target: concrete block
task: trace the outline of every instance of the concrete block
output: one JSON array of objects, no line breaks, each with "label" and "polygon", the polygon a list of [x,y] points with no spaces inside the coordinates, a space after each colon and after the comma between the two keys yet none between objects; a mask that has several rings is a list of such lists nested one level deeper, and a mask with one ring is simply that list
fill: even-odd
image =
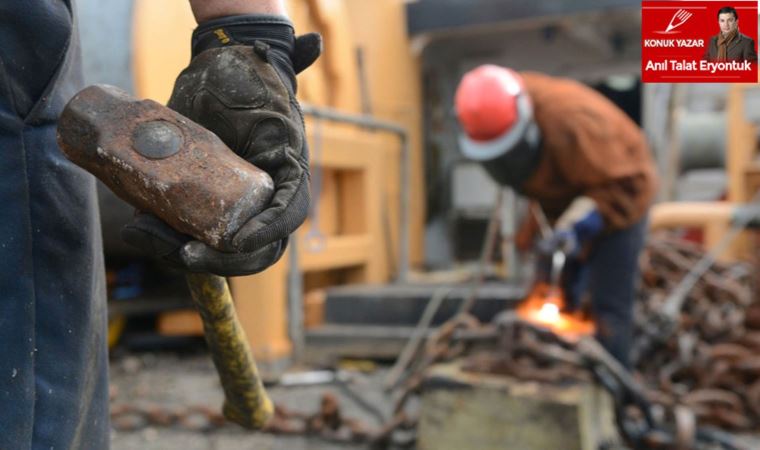
[{"label": "concrete block", "polygon": [[418,450],[497,450],[509,449],[532,450],[597,450],[602,442],[617,438],[612,400],[608,393],[594,383],[578,383],[559,385],[517,380],[508,376],[472,374],[461,371],[457,362],[433,367],[423,386],[418,442]]}]

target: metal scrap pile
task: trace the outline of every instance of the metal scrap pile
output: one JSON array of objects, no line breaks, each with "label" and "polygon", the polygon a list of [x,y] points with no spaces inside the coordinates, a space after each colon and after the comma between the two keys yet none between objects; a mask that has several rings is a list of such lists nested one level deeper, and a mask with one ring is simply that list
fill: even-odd
[{"label": "metal scrap pile", "polygon": [[[616,401],[619,431],[633,448],[742,448],[720,430],[747,431],[760,429],[760,304],[757,300],[756,265],[748,263],[715,263],[690,291],[681,311],[680,319],[671,328],[659,329],[657,320],[670,293],[706,253],[698,246],[664,235],[651,238],[642,257],[642,283],[635,313],[635,342],[659,342],[636,356],[636,378],[614,364],[572,341],[542,330],[506,314],[490,325],[498,327],[498,350],[471,355],[466,359],[465,368],[477,372],[509,375],[521,379],[550,382],[587,380],[592,376],[610,390]],[[652,334],[659,331],[661,340],[652,340]]]},{"label": "metal scrap pile", "polygon": [[[699,422],[733,430],[760,429],[760,302],[756,301],[756,265],[748,263],[715,263],[688,295],[677,327],[665,343],[642,355],[635,363],[636,370],[648,389],[648,397],[654,403],[671,409],[679,404],[692,408]],[[570,379],[587,379],[588,375],[578,371],[577,367],[582,365],[570,346],[528,327],[513,325],[501,345],[503,352],[477,355],[468,362],[475,371],[508,374],[523,379],[552,382]],[[705,253],[699,246],[664,235],[651,239],[642,257],[642,283],[635,313],[637,341],[651,331],[652,318],[661,312],[666,296]]]},{"label": "metal scrap pile", "polygon": [[[700,424],[709,424],[732,430],[757,430],[760,426],[760,305],[757,301],[755,275],[758,269],[753,264],[745,263],[725,264],[716,262],[690,292],[681,312],[681,318],[674,333],[661,345],[639,358],[635,366],[652,390],[649,394],[650,400],[669,409],[679,404],[692,408]],[[700,247],[668,236],[659,236],[651,239],[642,259],[642,287],[636,313],[637,335],[645,333],[651,317],[661,310],[663,301],[674,287],[704,254]]]}]

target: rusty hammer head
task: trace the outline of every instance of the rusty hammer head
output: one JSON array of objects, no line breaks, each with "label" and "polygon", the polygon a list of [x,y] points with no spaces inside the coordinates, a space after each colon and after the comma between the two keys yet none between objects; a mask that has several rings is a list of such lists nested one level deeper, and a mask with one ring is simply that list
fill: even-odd
[{"label": "rusty hammer head", "polygon": [[273,182],[269,175],[238,156],[213,133],[166,107],[150,100],[137,100],[118,88],[104,85],[95,85],[82,90],[66,106],[60,118],[58,128],[58,142],[67,158],[96,176],[121,198],[141,210],[153,213],[174,228],[222,251],[234,251],[230,244],[234,235],[245,222],[268,206],[274,191]]}]

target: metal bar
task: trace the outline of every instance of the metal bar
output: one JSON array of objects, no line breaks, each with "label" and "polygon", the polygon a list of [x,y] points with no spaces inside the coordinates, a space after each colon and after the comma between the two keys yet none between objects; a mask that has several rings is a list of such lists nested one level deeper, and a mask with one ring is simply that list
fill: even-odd
[{"label": "metal bar", "polygon": [[400,355],[386,377],[384,382],[386,390],[395,388],[404,373],[411,362],[418,352],[423,338],[426,338],[430,331],[430,325],[443,302],[449,295],[453,289],[453,286],[442,286],[436,290],[429,302],[428,302],[418,323],[412,335],[404,347]]},{"label": "metal bar", "polygon": [[504,192],[504,204],[502,207],[502,217],[500,217],[502,246],[503,257],[506,262],[507,276],[511,281],[517,279],[520,275],[519,267],[521,267],[515,241],[515,237],[517,229],[517,225],[516,221],[517,199],[516,193],[511,188],[503,188]]},{"label": "metal bar", "polygon": [[360,92],[360,96],[362,108],[362,115],[372,115],[372,103],[371,99],[364,55],[364,50],[360,45],[356,49],[356,58]]},{"label": "metal bar", "polygon": [[541,233],[541,237],[544,239],[548,239],[553,235],[553,230],[542,208],[537,203],[533,203],[530,205],[530,209],[534,216],[539,226],[539,229]]},{"label": "metal bar", "polygon": [[409,228],[410,210],[411,168],[411,156],[410,145],[407,133],[405,131],[398,136],[401,140],[402,152],[400,165],[401,179],[400,219],[399,240],[399,253],[398,270],[396,280],[398,282],[407,282],[410,266],[410,232]]},{"label": "metal bar", "polygon": [[380,120],[370,116],[353,114],[341,112],[330,108],[318,107],[306,104],[301,104],[302,114],[331,121],[347,123],[356,125],[370,129],[386,130],[395,134],[403,135],[407,135],[407,130],[403,127],[393,122]]},{"label": "metal bar", "polygon": [[684,106],[686,98],[686,91],[685,87],[678,84],[672,84],[668,106],[667,136],[668,140],[665,154],[663,158],[666,164],[667,171],[667,175],[664,180],[662,191],[667,201],[673,201],[676,196],[676,180],[679,176],[681,171],[680,163],[681,157],[680,153],[681,141],[681,137],[679,133],[679,124],[684,115]]},{"label": "metal bar", "polygon": [[470,289],[468,295],[459,306],[457,315],[469,313],[476,301],[480,287],[484,283],[488,265],[492,260],[499,232],[499,222],[501,218],[501,210],[503,206],[504,189],[498,189],[495,203],[490,217],[477,268],[473,278],[470,283]]},{"label": "metal bar", "polygon": [[336,122],[356,125],[363,128],[390,132],[398,136],[401,144],[400,170],[401,184],[401,196],[399,204],[399,246],[396,282],[403,282],[407,281],[410,268],[410,233],[409,229],[410,203],[409,193],[411,182],[410,177],[411,155],[408,131],[403,127],[395,123],[379,120],[370,116],[345,113],[328,108],[319,107],[303,104],[301,107],[303,114],[312,117]]},{"label": "metal bar", "polygon": [[304,314],[303,279],[299,264],[298,239],[291,239],[289,243],[289,267],[287,277],[287,298],[289,317],[288,325],[290,338],[293,346],[293,359],[296,361],[301,361],[305,344],[304,331]]},{"label": "metal bar", "polygon": [[[703,275],[707,272],[717,259],[731,244],[740,233],[743,232],[753,219],[753,215],[747,214],[736,218],[730,228],[716,245],[701,259],[697,262],[666,299],[663,305],[662,313],[671,320],[677,320],[684,302],[691,291]],[[746,205],[752,205],[757,204],[760,199],[760,190],[758,190]]]},{"label": "metal bar", "polygon": [[577,0],[573,1],[557,0],[545,0],[538,2],[526,2],[495,0],[419,0],[414,2],[406,2],[407,31],[413,36],[435,32],[443,32],[457,28],[492,25],[545,18],[555,18],[564,16],[597,12],[609,12],[617,10],[627,10],[639,12],[640,2],[633,0]]}]

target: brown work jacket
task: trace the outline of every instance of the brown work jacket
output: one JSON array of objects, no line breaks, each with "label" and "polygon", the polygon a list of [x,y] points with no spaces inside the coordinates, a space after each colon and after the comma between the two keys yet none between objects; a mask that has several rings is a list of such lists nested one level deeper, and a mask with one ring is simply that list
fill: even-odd
[{"label": "brown work jacket", "polygon": [[657,188],[656,169],[645,137],[639,127],[620,109],[598,92],[575,81],[551,77],[536,73],[522,73],[534,110],[534,116],[542,136],[542,156],[536,171],[525,183],[523,192],[540,204],[550,220],[556,220],[575,198],[585,195],[595,200],[608,230],[627,228],[642,219],[649,207]]}]

